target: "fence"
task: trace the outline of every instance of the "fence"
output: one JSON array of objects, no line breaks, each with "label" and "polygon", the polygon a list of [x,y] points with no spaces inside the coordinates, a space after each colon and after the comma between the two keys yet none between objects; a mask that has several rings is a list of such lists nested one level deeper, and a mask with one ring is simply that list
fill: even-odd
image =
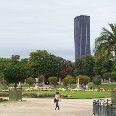
[{"label": "fence", "polygon": [[93,112],[94,116],[116,116],[116,90],[113,90],[111,93],[111,100],[109,99],[102,99],[94,100],[93,103]]}]

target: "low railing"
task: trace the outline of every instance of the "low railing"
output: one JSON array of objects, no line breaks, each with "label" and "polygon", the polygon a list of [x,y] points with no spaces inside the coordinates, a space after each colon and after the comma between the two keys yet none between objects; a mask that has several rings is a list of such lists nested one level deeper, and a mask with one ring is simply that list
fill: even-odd
[{"label": "low railing", "polygon": [[116,107],[113,105],[111,100],[107,99],[97,99],[99,100],[94,100],[93,103],[93,115],[96,116],[116,116]]}]

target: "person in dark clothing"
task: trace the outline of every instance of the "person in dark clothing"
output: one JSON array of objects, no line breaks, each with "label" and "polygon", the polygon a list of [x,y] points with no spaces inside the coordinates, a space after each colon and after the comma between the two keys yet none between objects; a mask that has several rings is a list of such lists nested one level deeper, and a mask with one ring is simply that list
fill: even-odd
[{"label": "person in dark clothing", "polygon": [[60,109],[59,106],[60,95],[59,92],[56,92],[55,96],[54,101],[56,104],[55,111],[58,107],[58,111]]}]

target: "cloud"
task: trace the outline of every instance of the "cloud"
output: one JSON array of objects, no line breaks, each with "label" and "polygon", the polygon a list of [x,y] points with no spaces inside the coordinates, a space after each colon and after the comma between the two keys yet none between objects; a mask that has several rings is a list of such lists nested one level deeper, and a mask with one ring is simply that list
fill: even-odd
[{"label": "cloud", "polygon": [[115,23],[116,17],[116,12],[115,7],[116,1],[114,0],[107,1],[105,0],[99,0],[95,1],[91,0],[9,0],[11,1],[7,0],[2,1],[2,0],[0,2],[0,56],[6,57],[11,55],[14,54],[19,54],[23,57],[28,56],[31,51],[39,49],[47,49],[47,50],[52,52],[57,55],[62,55],[60,56],[68,59],[73,60],[74,60],[74,27],[74,17],[82,14],[85,15],[90,15],[91,21],[91,45],[92,51],[94,47],[94,42],[96,37],[98,37],[102,29],[102,27],[108,27],[108,23],[111,22],[111,23]]}]

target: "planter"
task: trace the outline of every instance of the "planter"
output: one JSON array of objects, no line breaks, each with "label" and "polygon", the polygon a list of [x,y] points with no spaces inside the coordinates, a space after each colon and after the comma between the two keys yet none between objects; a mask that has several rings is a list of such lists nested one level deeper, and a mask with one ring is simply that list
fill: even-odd
[{"label": "planter", "polygon": [[16,101],[21,100],[22,102],[22,89],[21,88],[19,89],[20,88],[16,89],[17,90],[13,89],[9,90],[9,100],[14,101]]}]

